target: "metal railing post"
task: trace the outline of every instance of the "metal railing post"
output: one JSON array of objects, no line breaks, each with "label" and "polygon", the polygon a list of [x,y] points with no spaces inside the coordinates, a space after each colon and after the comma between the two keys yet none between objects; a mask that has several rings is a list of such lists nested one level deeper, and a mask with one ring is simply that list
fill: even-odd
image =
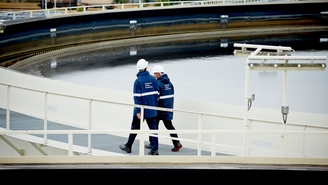
[{"label": "metal railing post", "polygon": [[[249,81],[249,77],[250,69],[248,64],[249,62],[248,58],[246,62],[245,80],[245,87],[244,104],[244,120],[243,124],[245,132],[247,129],[248,131],[248,99]],[[246,151],[247,149],[246,145],[247,139],[247,134],[243,134],[243,153],[242,151],[243,156],[246,156],[248,152]]]},{"label": "metal railing post", "polygon": [[[286,99],[287,95],[287,70],[284,70],[283,73],[283,106],[287,106],[287,97]],[[287,156],[288,146],[288,135],[283,135],[283,156]],[[286,131],[287,123],[286,121],[286,125],[283,121],[282,126],[283,124],[283,130]],[[288,60],[286,60],[286,65],[288,62]]]},{"label": "metal railing post", "polygon": [[[201,148],[202,138],[202,134],[200,133],[198,133],[198,141],[197,152],[197,156],[201,156]],[[199,116],[198,123],[198,129],[199,131],[202,130],[202,115],[204,114],[200,114]]]},{"label": "metal railing post", "polygon": [[[89,116],[88,125],[88,129],[91,130],[92,126],[92,98],[89,102]],[[91,153],[91,135],[92,134],[88,133],[88,153]]]},{"label": "metal railing post", "polygon": [[216,156],[216,136],[213,132],[213,134],[211,134],[212,145],[211,146],[211,156]]},{"label": "metal railing post", "polygon": [[9,130],[10,130],[10,85],[8,85],[7,90],[7,102],[6,117],[6,129]]},{"label": "metal railing post", "polygon": [[[47,100],[48,92],[46,92],[44,98],[44,129],[46,132],[47,128],[47,105],[48,107],[47,103]],[[47,133],[44,133],[44,143],[47,143]]]},{"label": "metal railing post", "polygon": [[69,156],[73,156],[73,135],[74,134],[70,133],[68,135],[68,154]]},{"label": "metal railing post", "polygon": [[[144,138],[145,134],[143,133],[140,134],[139,147],[139,156],[144,156]],[[142,127],[143,123],[142,125],[144,118],[144,106],[141,106],[141,110],[140,115],[141,113],[140,122],[140,130],[142,130],[143,126]]]}]

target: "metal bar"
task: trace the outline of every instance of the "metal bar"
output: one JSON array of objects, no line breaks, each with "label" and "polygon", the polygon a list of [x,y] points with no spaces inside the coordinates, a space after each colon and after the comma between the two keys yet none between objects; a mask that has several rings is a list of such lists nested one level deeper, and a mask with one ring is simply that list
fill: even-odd
[{"label": "metal bar", "polygon": [[21,156],[24,156],[24,150],[22,149],[17,148],[16,146],[3,136],[1,135],[0,134],[0,139],[1,139],[6,143],[14,150]]},{"label": "metal bar", "polygon": [[[198,141],[197,152],[197,156],[201,156],[201,149],[202,151],[201,147],[202,135],[201,133],[198,133]],[[198,123],[198,130],[202,130],[202,114],[199,114]]]},{"label": "metal bar", "polygon": [[6,117],[6,129],[9,130],[10,130],[10,87],[12,86],[8,85],[7,88],[7,102]]},{"label": "metal bar", "polygon": [[271,60],[269,59],[274,60],[326,60],[326,56],[249,56],[248,59],[251,60]]},{"label": "metal bar", "polygon": [[74,134],[70,133],[68,135],[68,154],[69,156],[73,156],[73,135]]},{"label": "metal bar", "polygon": [[[138,134],[144,133],[145,134],[158,133],[165,134],[169,134],[173,131],[171,130],[46,130],[48,131],[40,130],[0,130],[0,135],[11,134],[41,134],[45,133],[50,134],[86,134],[90,133],[91,134],[101,134],[126,133],[126,132]],[[241,130],[200,130],[196,129],[198,130],[175,130],[175,132],[182,134],[214,134],[247,134],[252,135],[250,134],[261,135],[285,135],[283,134],[290,135],[327,135],[328,137],[328,130],[326,131],[294,131],[272,130],[247,130],[249,131]]]},{"label": "metal bar", "polygon": [[[144,156],[144,139],[145,135],[146,134],[140,133],[139,146],[139,156]],[[144,106],[141,106],[141,110],[140,115],[141,113],[140,122],[140,129],[141,131],[143,127],[142,125],[144,118]]]},{"label": "metal bar", "polygon": [[[48,107],[47,102],[47,98],[48,94],[46,91],[44,98],[44,130],[47,130],[47,105]],[[44,143],[47,143],[47,135],[48,134],[44,133]]]},{"label": "metal bar", "polygon": [[[284,70],[283,75],[283,106],[287,106],[287,70]],[[286,135],[281,136],[283,137],[283,156],[287,156],[287,149],[288,151],[287,145],[288,141],[287,137],[289,136]],[[286,132],[287,123],[287,121],[285,125],[284,121],[282,124],[284,132],[285,130]],[[286,65],[288,63],[287,59],[286,61]]]},{"label": "metal bar", "polygon": [[216,135],[215,134],[211,134],[212,145],[211,146],[211,156],[216,156]]},{"label": "metal bar", "polygon": [[287,106],[287,70],[284,70],[283,75],[283,106]]},{"label": "metal bar", "polygon": [[[247,119],[248,121],[248,102],[249,80],[249,74],[250,70],[249,66],[250,65],[246,65],[245,78],[245,86],[244,103],[244,124],[243,124],[245,132],[247,129],[248,131]],[[243,156],[245,156],[247,152],[246,151],[246,140],[247,138],[245,133],[243,136]],[[247,58],[246,63],[246,64],[250,63],[249,62]]]},{"label": "metal bar", "polygon": [[256,49],[260,47],[263,49],[270,50],[281,50],[292,51],[292,48],[290,47],[279,46],[263,45],[246,44],[243,44],[235,43],[234,46],[235,47],[247,48],[251,48]]},{"label": "metal bar", "polygon": [[291,70],[300,71],[319,70],[325,70],[327,65],[324,63],[292,63],[294,64],[288,63],[249,63],[248,66],[249,66],[251,70],[273,70],[277,71],[278,70]]},{"label": "metal bar", "polygon": [[38,146],[37,145],[36,143],[28,142],[37,150],[44,156],[48,156],[48,154]]},{"label": "metal bar", "polygon": [[[91,130],[92,126],[92,100],[90,100],[89,103],[89,116],[88,125],[88,129]],[[91,153],[91,135],[92,134],[88,133],[88,153]]]},{"label": "metal bar", "polygon": [[[302,149],[301,153],[304,158],[305,156],[305,137],[307,136],[303,135],[301,141],[302,145]],[[306,130],[306,126],[304,126],[303,129],[304,132]]]}]

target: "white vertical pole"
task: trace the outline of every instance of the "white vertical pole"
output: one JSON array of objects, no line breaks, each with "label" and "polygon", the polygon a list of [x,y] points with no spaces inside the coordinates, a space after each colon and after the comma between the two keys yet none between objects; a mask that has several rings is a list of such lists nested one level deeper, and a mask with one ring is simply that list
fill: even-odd
[{"label": "white vertical pole", "polygon": [[284,70],[283,77],[283,106],[287,106],[287,70]]},{"label": "white vertical pole", "polygon": [[[287,70],[284,70],[283,77],[283,106],[287,106]],[[283,138],[283,155],[286,156],[287,156],[288,146],[288,135],[284,135]],[[286,128],[287,121],[285,125],[283,122],[283,129],[285,132]],[[288,60],[286,60],[286,63],[288,63]]]},{"label": "white vertical pole", "polygon": [[[302,154],[301,152],[303,158],[304,156],[305,158],[305,139],[306,135],[304,133],[302,136],[301,142],[302,140]],[[306,131],[306,126],[304,126],[303,129],[303,131]]]},{"label": "white vertical pole", "polygon": [[7,102],[6,117],[6,129],[9,130],[10,130],[10,87],[8,84],[7,91]]},{"label": "white vertical pole", "polygon": [[[139,147],[139,154],[140,156],[144,156],[144,140],[145,134],[143,133],[140,134]],[[141,131],[143,127],[142,125],[144,118],[144,106],[141,107],[141,111],[140,114],[141,112],[140,123],[140,129]]]},{"label": "white vertical pole", "polygon": [[[47,98],[48,94],[46,91],[44,98],[44,129],[46,132],[47,128],[47,105],[48,107],[47,102]],[[44,143],[47,143],[47,135],[48,134],[44,133]]]},{"label": "white vertical pole", "polygon": [[[88,127],[89,131],[91,130],[92,126],[92,100],[90,100],[89,103],[89,114]],[[88,153],[91,153],[91,135],[92,134],[88,133]]]},{"label": "white vertical pole", "polygon": [[216,156],[216,136],[214,133],[210,136],[213,136],[211,137],[212,141],[211,152],[211,156]]},{"label": "white vertical pole", "polygon": [[[202,135],[201,133],[198,133],[198,145],[197,156],[201,156],[201,149]],[[198,125],[198,129],[199,131],[202,130],[202,114],[199,115]]]},{"label": "white vertical pole", "polygon": [[[249,64],[249,60],[247,59],[246,63],[245,80],[245,87],[244,104],[244,121],[243,126],[244,124],[244,130],[248,130],[248,101],[249,81],[249,76],[250,68],[248,64]],[[247,141],[247,134],[244,134],[243,137],[243,156],[246,156],[248,154],[247,149],[246,143]]]},{"label": "white vertical pole", "polygon": [[70,133],[68,135],[68,154],[69,156],[73,156],[73,135],[74,134]]}]

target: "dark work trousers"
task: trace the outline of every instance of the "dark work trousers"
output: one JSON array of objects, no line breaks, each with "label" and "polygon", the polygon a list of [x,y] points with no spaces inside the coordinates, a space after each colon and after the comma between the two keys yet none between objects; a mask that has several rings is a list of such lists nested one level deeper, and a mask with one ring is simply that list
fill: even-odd
[{"label": "dark work trousers", "polygon": [[[148,126],[150,130],[158,130],[158,127],[156,123],[156,117],[151,117],[153,118],[146,118],[146,121]],[[138,117],[134,116],[132,122],[131,126],[131,130],[140,130],[140,119]],[[151,137],[151,150],[156,151],[158,150],[158,137]],[[131,148],[137,135],[138,134],[129,134],[129,137],[127,142],[126,145],[129,148]]]},{"label": "dark work trousers", "polygon": [[[173,125],[171,120],[162,120],[167,130],[175,130],[175,127]],[[173,145],[176,147],[178,144],[179,146],[180,141],[178,140],[172,140]],[[178,135],[175,133],[170,133],[170,135],[173,139],[173,137],[178,138]],[[162,121],[158,119],[156,120],[157,128],[159,128],[159,122]],[[149,137],[149,142],[152,143],[152,139],[151,138],[153,137]]]}]

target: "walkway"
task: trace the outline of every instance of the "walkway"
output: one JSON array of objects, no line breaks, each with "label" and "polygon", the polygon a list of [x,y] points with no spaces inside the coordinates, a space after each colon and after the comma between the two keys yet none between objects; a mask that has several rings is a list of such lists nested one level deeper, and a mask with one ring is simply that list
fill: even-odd
[{"label": "walkway", "polygon": [[[96,135],[92,135],[92,142],[91,144],[92,148],[116,153],[120,154],[135,155],[139,155],[139,141],[135,139],[135,143],[133,144],[132,153],[128,154],[118,148],[119,145],[124,143],[127,141],[127,137],[121,137],[112,135],[102,134],[98,134]],[[11,112],[11,130],[43,130],[43,120],[42,120],[14,112]],[[160,155],[184,155],[197,156],[197,150],[183,147],[179,152],[171,152],[172,145],[159,144],[159,151]],[[64,125],[49,121],[48,124],[48,130],[81,130],[78,128]],[[87,147],[87,135],[73,135],[73,143],[80,146]],[[66,143],[68,142],[68,135],[48,135],[48,139]],[[6,129],[6,109],[0,109],[0,127]],[[201,156],[210,156],[211,154],[210,152],[202,151]],[[149,149],[145,149],[145,155],[147,155]],[[216,155],[224,155],[218,153]],[[163,126],[160,122],[160,127]],[[41,134],[40,137],[44,137]]]}]

